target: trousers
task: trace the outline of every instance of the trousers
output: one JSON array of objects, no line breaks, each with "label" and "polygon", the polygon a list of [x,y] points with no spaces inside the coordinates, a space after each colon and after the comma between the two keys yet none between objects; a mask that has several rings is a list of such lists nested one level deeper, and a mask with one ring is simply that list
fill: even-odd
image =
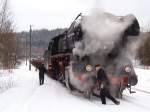
[{"label": "trousers", "polygon": [[102,88],[100,92],[100,99],[101,97],[102,104],[106,104],[106,97],[116,104],[117,100],[111,95],[108,89],[104,88]]}]

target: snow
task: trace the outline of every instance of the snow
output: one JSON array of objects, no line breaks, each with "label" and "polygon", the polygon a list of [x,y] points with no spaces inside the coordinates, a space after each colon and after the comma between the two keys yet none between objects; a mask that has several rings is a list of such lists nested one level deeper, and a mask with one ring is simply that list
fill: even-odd
[{"label": "snow", "polygon": [[92,98],[94,99],[89,100],[85,98],[81,95],[75,92],[71,92],[61,85],[60,83],[53,80],[47,77],[45,77],[45,81],[44,85],[40,86],[39,87],[38,76],[38,71],[35,71],[35,68],[32,67],[32,71],[29,71],[27,66],[23,63],[19,68],[14,70],[11,74],[13,75],[13,80],[15,84],[10,88],[0,93],[0,112],[71,112],[123,112],[149,112],[150,110],[149,104],[150,104],[150,93],[146,93],[150,91],[150,70],[146,70],[137,68],[135,68],[135,70],[138,76],[139,80],[138,84],[133,89],[137,92],[132,94],[131,94],[126,90],[123,95],[123,99],[120,99],[121,104],[117,105],[113,104],[110,100],[107,100],[107,105],[102,105],[100,99]]},{"label": "snow", "polygon": [[139,79],[137,86],[136,84],[136,88],[141,90],[146,91],[150,93],[150,69],[148,70],[145,69],[145,70],[138,68],[135,69],[138,76],[138,80]]}]

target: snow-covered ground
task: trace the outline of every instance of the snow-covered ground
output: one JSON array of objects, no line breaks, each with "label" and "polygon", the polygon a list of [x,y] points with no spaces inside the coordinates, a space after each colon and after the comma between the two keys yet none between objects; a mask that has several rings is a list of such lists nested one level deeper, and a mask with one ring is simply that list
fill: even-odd
[{"label": "snow-covered ground", "polygon": [[138,89],[142,90],[140,91],[145,91],[150,94],[150,69],[148,70],[145,69],[145,70],[138,68],[135,69],[138,76],[138,80],[139,78],[138,83],[135,88]]},{"label": "snow-covered ground", "polygon": [[14,70],[12,74],[14,78],[13,82],[14,81],[13,87],[12,87],[4,92],[0,92],[0,112],[150,112],[150,80],[150,70],[145,70],[137,68],[135,68],[137,74],[139,79],[139,83],[134,88],[135,92],[137,93],[129,94],[128,90],[124,92],[123,99],[120,100],[121,104],[119,105],[115,105],[109,100],[107,100],[107,105],[102,105],[100,99],[96,99],[88,100],[79,95],[75,93],[72,93],[69,91],[59,83],[47,77],[46,77],[45,81],[45,85],[39,86],[38,79],[38,71],[37,73],[33,67],[32,71],[28,71],[28,67],[23,64],[19,67],[19,69]]}]

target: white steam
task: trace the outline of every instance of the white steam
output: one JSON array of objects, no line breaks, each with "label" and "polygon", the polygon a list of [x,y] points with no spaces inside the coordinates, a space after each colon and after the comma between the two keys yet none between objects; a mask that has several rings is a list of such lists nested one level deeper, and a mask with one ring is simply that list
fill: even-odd
[{"label": "white steam", "polygon": [[81,74],[83,75],[73,73],[72,69],[72,65],[71,64],[69,70],[69,74],[70,78],[69,76],[71,83],[72,84],[78,89],[81,91],[89,91],[94,85],[94,83],[92,79],[90,77],[94,74]]},{"label": "white steam", "polygon": [[[140,33],[137,39],[135,40],[134,38],[134,40],[129,42],[126,49],[126,53],[125,53],[127,56],[128,57],[131,59],[135,59],[138,57],[136,57],[138,52],[137,51],[141,45],[142,43],[143,45],[143,43],[148,36],[148,33],[146,32],[140,32]],[[131,38],[133,38],[132,36]]]},{"label": "white steam", "polygon": [[83,32],[84,32],[84,37],[83,41],[75,44],[75,48],[73,49],[73,53],[75,54],[79,54],[77,55],[82,56],[95,53],[100,50],[102,49],[106,49],[109,52],[113,48],[115,43],[123,34],[126,28],[132,23],[135,18],[133,15],[128,15],[123,17],[115,16],[109,13],[107,13],[100,11],[95,11],[88,16],[84,16],[81,23]]}]

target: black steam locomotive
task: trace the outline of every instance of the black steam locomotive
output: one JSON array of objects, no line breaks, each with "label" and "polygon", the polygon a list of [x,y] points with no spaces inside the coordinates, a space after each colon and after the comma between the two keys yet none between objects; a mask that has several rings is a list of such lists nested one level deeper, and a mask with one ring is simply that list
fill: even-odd
[{"label": "black steam locomotive", "polygon": [[[52,39],[49,43],[48,50],[48,56],[49,74],[51,77],[57,80],[61,80],[61,82],[65,83],[66,86],[72,90],[76,89],[88,95],[91,95],[91,91],[94,92],[93,88],[96,84],[93,77],[96,75],[94,67],[97,64],[102,64],[107,73],[111,83],[110,91],[112,91],[112,94],[119,97],[122,96],[122,93],[125,88],[129,88],[131,94],[131,86],[133,86],[137,84],[138,80],[133,67],[132,64],[131,60],[125,55],[124,55],[122,51],[126,48],[129,42],[133,37],[134,36],[138,36],[140,31],[139,32],[140,29],[139,24],[136,18],[132,16],[132,21],[130,21],[129,25],[125,28],[119,37],[113,44],[114,44],[110,51],[109,49],[108,51],[105,47],[98,49],[95,53],[91,52],[83,55],[80,55],[80,53],[74,53],[74,49],[76,48],[76,44],[79,43],[83,53],[85,48],[89,45],[85,45],[84,41],[87,37],[86,38],[85,32],[82,26],[82,23],[86,17],[79,14],[68,29],[61,34],[53,38]],[[124,17],[125,18],[129,18],[131,15],[130,16],[120,17],[115,17],[120,21],[125,21]]]}]

